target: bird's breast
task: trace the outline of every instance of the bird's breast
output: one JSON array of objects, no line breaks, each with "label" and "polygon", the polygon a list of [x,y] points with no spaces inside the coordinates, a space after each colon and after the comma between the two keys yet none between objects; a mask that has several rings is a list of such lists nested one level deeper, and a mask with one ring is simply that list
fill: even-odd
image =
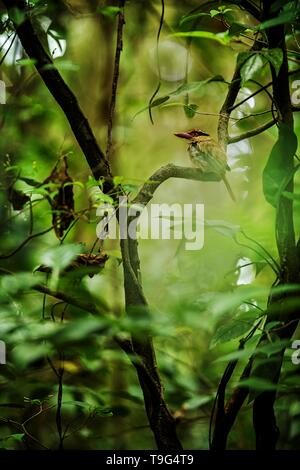
[{"label": "bird's breast", "polygon": [[209,167],[206,157],[205,151],[200,147],[198,143],[193,143],[193,142],[189,145],[188,150],[191,160],[194,165],[200,168],[204,171],[208,169]]}]

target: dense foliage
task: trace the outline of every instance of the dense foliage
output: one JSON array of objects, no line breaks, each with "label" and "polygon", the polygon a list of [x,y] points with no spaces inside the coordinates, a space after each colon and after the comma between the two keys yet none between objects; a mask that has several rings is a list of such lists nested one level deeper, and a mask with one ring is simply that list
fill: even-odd
[{"label": "dense foliage", "polygon": [[[6,347],[6,364],[0,364],[0,447],[4,449],[147,449],[201,449],[300,448],[299,358],[294,340],[298,338],[300,235],[297,139],[300,134],[300,93],[300,10],[298,1],[160,1],[6,0],[0,2],[1,84],[0,153],[1,157],[0,216],[0,339]],[[117,209],[118,196],[127,194],[130,203],[204,204],[204,246],[198,250],[186,250],[185,239],[140,239],[138,243],[98,239],[104,203]],[[185,144],[172,134],[198,127],[210,133],[227,151],[230,182],[238,202],[231,201],[222,182],[191,171]],[[183,221],[177,212],[171,220],[161,217],[162,226],[171,226],[171,234]]]}]

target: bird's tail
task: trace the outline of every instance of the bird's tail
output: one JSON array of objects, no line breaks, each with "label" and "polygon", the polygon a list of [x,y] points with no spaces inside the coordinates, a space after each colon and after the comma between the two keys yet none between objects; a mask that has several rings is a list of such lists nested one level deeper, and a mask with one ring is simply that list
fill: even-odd
[{"label": "bird's tail", "polygon": [[222,178],[223,180],[227,190],[231,198],[234,202],[237,202],[235,196],[227,179],[225,175]]}]

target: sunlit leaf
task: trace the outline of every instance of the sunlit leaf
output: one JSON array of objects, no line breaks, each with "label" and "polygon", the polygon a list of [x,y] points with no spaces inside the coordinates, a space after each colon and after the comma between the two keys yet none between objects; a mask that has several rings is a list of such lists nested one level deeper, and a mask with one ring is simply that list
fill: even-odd
[{"label": "sunlit leaf", "polygon": [[102,15],[113,18],[114,17],[120,12],[121,8],[116,6],[104,6],[106,7],[101,7],[97,9]]},{"label": "sunlit leaf", "polygon": [[228,45],[231,39],[229,35],[225,32],[226,33],[214,33],[207,31],[190,31],[188,32],[178,32],[173,34],[172,36],[179,37],[189,37],[201,39],[209,39],[217,42],[223,45]]}]

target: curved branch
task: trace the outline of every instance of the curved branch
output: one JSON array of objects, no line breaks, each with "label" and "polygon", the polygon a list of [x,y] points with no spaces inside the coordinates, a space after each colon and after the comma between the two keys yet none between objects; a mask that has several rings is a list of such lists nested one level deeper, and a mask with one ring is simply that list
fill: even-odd
[{"label": "curved branch", "polygon": [[178,166],[170,163],[164,166],[163,166],[153,173],[153,175],[148,179],[132,202],[135,204],[147,205],[153,197],[155,192],[162,183],[167,180],[171,178],[179,178],[183,179],[207,182],[214,182],[221,181],[220,176],[214,173],[203,173],[200,169],[189,167],[184,167]]}]

